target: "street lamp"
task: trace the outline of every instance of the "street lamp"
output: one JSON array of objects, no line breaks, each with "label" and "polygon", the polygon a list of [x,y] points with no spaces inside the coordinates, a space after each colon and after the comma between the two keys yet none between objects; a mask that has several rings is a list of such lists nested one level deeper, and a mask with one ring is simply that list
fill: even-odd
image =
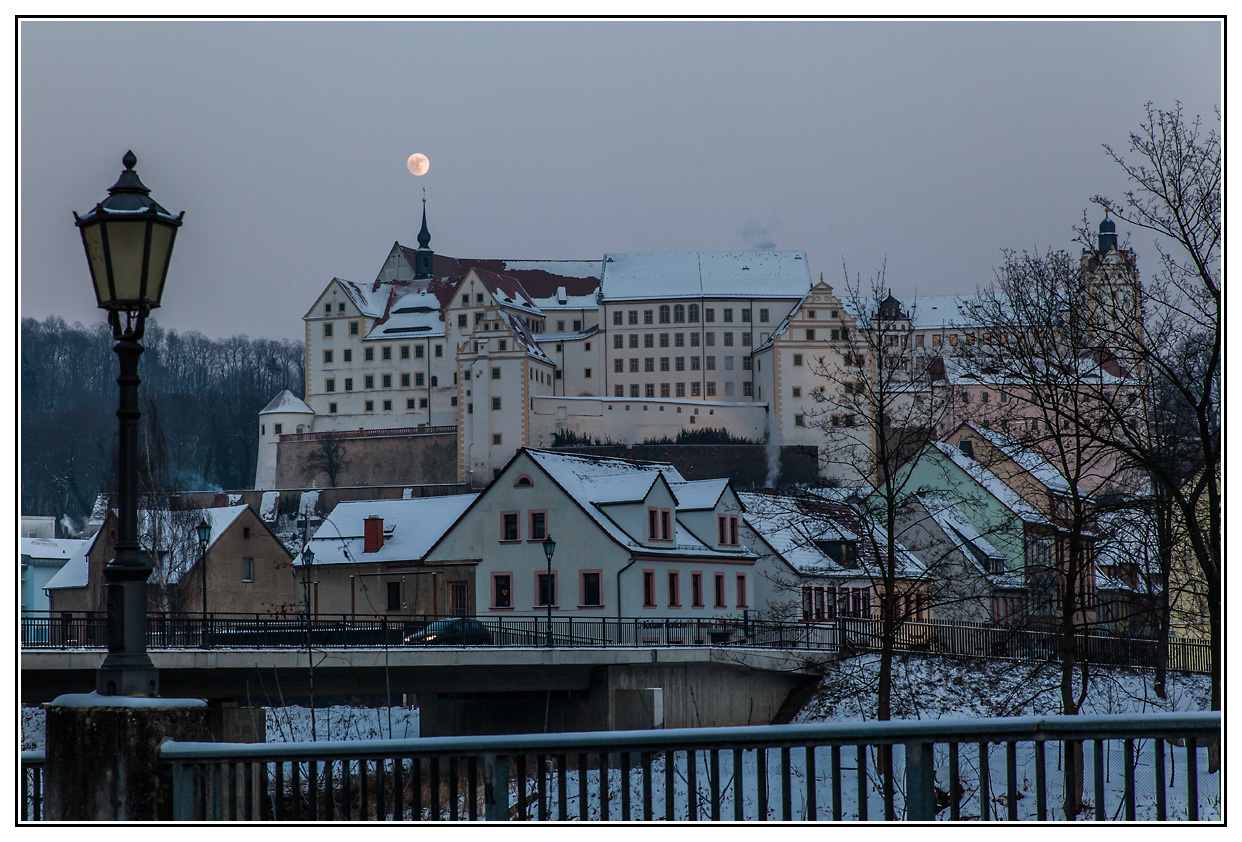
[{"label": "street lamp", "polygon": [[146,651],[146,584],[153,565],[142,554],[137,535],[138,476],[137,447],[139,364],[146,315],[159,307],[175,236],[185,213],[174,216],[154,201],[134,170],[136,159],[131,150],[122,158],[125,168],[106,199],[82,217],[73,213],[83,241],[99,308],[107,310],[120,368],[118,471],[118,524],[115,556],[103,570],[107,604],[108,652],[97,671],[96,691],[102,695],[159,696],[158,674]]},{"label": "street lamp", "polygon": [[211,525],[204,516],[196,528],[197,535],[199,540],[200,556],[200,578],[202,582],[202,600],[201,604],[202,622],[202,636],[205,649],[207,645],[207,581],[205,563],[205,555],[211,532]]},{"label": "street lamp", "polygon": [[308,633],[309,633],[311,610],[311,598],[310,594],[311,578],[315,554],[311,548],[307,545],[302,554],[304,569],[304,592],[305,608],[308,620]]},{"label": "street lamp", "polygon": [[552,645],[552,599],[553,591],[551,562],[556,548],[556,544],[549,534],[542,543],[543,548],[547,561],[547,576],[546,583],[547,591],[545,600],[547,608],[547,623],[546,644],[549,649]]}]

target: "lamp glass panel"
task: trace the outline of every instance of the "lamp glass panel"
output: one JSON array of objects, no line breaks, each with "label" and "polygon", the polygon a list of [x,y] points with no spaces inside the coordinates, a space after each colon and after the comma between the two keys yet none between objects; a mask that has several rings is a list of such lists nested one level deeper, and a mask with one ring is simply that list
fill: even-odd
[{"label": "lamp glass panel", "polygon": [[113,296],[109,287],[102,235],[102,229],[100,225],[91,225],[81,228],[84,246],[87,254],[88,262],[96,292],[98,305],[102,307],[112,300]]},{"label": "lamp glass panel", "polygon": [[148,283],[146,298],[155,307],[159,306],[162,298],[163,288],[176,229],[172,226],[154,223],[151,238],[151,248]]},{"label": "lamp glass panel", "polygon": [[145,233],[147,225],[146,221],[141,219],[131,220],[110,220],[102,223],[108,241],[113,273],[113,278],[117,301],[134,302],[142,299],[142,269]]}]

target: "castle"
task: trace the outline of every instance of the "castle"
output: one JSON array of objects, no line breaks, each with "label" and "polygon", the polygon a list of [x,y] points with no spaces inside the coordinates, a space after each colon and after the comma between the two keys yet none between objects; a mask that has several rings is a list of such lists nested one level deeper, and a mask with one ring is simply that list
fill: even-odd
[{"label": "castle", "polygon": [[[333,277],[305,314],[305,400],[285,391],[260,413],[255,489],[275,488],[281,445],[310,434],[413,436],[432,433],[455,436],[456,482],[482,488],[520,447],[548,448],[562,440],[634,444],[703,429],[724,430],[734,438],[772,445],[801,445],[837,451],[872,446],[870,428],[847,415],[824,418],[822,408],[854,387],[851,370],[864,379],[875,371],[876,359],[856,356],[855,331],[895,326],[913,346],[905,356],[912,371],[926,371],[927,360],[951,356],[958,343],[974,343],[977,326],[964,322],[966,297],[924,296],[903,303],[889,295],[866,322],[824,280],[814,280],[804,252],[758,251],[607,254],[598,260],[521,260],[453,258],[433,253],[424,203],[417,249],[395,243],[374,281],[367,285]],[[1133,276],[1133,256],[1117,250],[1109,219],[1101,227],[1105,288],[1115,296]],[[866,481],[848,459],[823,459],[819,478],[843,485]],[[911,382],[911,400],[917,401],[925,383]]]}]

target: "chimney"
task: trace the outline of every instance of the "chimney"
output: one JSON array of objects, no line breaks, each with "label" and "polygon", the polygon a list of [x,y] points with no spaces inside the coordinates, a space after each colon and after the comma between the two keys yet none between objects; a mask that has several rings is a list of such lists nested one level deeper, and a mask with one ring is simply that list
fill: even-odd
[{"label": "chimney", "polygon": [[383,519],[378,516],[368,516],[364,522],[364,553],[370,553],[377,552],[382,548],[384,539],[383,526]]}]

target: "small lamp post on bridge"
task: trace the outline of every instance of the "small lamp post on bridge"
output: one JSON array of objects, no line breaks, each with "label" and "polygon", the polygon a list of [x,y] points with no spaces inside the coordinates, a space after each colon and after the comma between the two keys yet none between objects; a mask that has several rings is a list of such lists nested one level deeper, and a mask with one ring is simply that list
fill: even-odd
[{"label": "small lamp post on bridge", "polygon": [[184,213],[175,216],[155,202],[135,171],[136,157],[130,150],[123,157],[124,170],[105,200],[83,216],[73,215],[84,245],[99,307],[107,311],[119,362],[118,526],[115,556],[103,569],[107,606],[108,651],[96,674],[96,690],[102,695],[159,696],[158,673],[146,651],[147,583],[153,565],[142,553],[137,534],[138,479],[139,361],[147,314],[160,305],[173,244]]},{"label": "small lamp post on bridge", "polygon": [[200,551],[200,577],[202,584],[201,619],[202,623],[202,641],[204,649],[208,647],[207,590],[206,562],[205,557],[211,531],[211,525],[204,516],[196,528]]},{"label": "small lamp post on bridge", "polygon": [[548,648],[552,648],[552,618],[553,584],[551,563],[556,547],[556,543],[549,534],[542,543],[543,548],[547,561],[547,577],[545,581],[547,590],[545,600],[547,611],[547,621],[546,644]]}]

